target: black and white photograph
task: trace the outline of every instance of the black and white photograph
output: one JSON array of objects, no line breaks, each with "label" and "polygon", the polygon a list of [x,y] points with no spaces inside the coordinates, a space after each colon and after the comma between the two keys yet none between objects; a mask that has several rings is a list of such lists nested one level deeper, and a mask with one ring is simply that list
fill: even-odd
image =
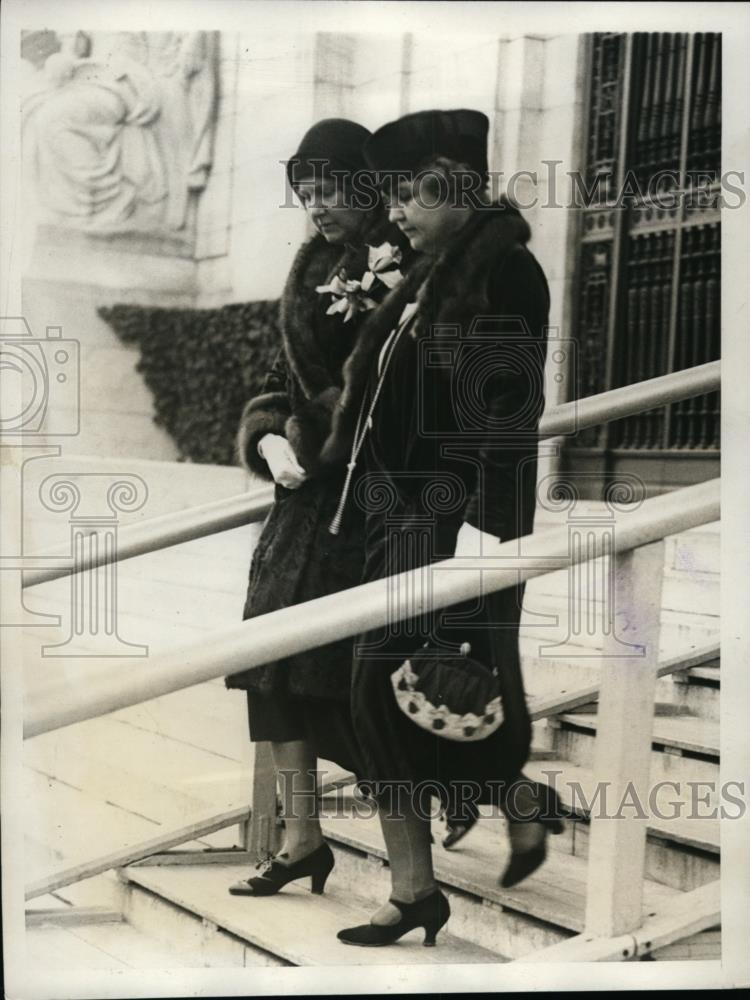
[{"label": "black and white photograph", "polygon": [[13,1000],[155,997],[737,988],[750,985],[750,785],[748,604],[750,425],[748,319],[750,144],[750,4],[377,2],[366,0],[68,0],[6,0],[2,13],[0,402],[2,738],[2,912],[5,996]]}]

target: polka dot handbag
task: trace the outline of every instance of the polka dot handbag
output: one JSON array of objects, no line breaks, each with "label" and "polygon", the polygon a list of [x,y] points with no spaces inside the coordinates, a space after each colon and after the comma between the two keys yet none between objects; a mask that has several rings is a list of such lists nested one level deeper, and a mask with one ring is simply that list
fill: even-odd
[{"label": "polka dot handbag", "polygon": [[472,741],[484,739],[499,728],[503,721],[502,701],[497,673],[470,657],[471,646],[465,642],[457,655],[438,653],[426,644],[413,656],[405,661],[390,677],[398,706],[415,724],[436,735],[455,741]]}]

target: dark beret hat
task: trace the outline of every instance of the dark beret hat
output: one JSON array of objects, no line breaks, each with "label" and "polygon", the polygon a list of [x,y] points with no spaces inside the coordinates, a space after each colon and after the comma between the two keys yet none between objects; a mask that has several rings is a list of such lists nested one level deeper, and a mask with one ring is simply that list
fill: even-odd
[{"label": "dark beret hat", "polygon": [[331,169],[351,173],[368,168],[363,154],[364,143],[371,135],[370,131],[363,126],[346,119],[330,118],[319,121],[305,133],[294,156],[286,164],[288,181],[293,186],[306,178],[320,178],[330,174]]},{"label": "dark beret hat", "polygon": [[410,114],[379,128],[365,143],[364,154],[369,166],[381,173],[396,171],[416,171],[434,157],[441,156],[466,163],[484,178],[488,170],[487,147],[489,120],[485,114],[475,110],[457,109],[423,111]]}]

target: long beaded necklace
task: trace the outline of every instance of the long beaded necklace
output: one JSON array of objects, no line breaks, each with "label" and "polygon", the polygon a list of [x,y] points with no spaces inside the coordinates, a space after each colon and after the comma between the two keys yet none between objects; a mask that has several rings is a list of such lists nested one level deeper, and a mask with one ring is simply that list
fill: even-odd
[{"label": "long beaded necklace", "polygon": [[378,381],[365,418],[366,395],[363,395],[356,424],[350,457],[347,467],[347,471],[337,509],[329,526],[329,532],[335,536],[339,533],[344,510],[350,489],[352,479],[360,453],[368,432],[372,429],[373,424],[372,417],[385,380],[389,364],[399,339],[416,312],[417,303],[409,303],[405,308],[398,326],[390,335],[381,352],[379,362]]}]

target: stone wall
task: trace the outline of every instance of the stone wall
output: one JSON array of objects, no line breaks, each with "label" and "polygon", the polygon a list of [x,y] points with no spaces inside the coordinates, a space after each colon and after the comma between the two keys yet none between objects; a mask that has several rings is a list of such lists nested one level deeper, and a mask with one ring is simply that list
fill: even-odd
[{"label": "stone wall", "polygon": [[[207,184],[193,204],[190,253],[155,232],[96,234],[47,226],[39,230],[24,284],[24,311],[35,330],[63,325],[63,336],[82,339],[83,431],[65,450],[70,452],[167,458],[174,453],[166,436],[151,424],[151,405],[134,369],[137,352],[121,344],[95,314],[96,306],[119,301],[206,307],[279,296],[296,250],[310,230],[303,213],[286,188],[283,164],[310,123],[327,116],[349,116],[372,129],[401,114],[433,107],[473,107],[490,116],[490,168],[503,173],[500,189],[519,169],[536,173],[540,183],[518,182],[513,193],[522,204],[545,196],[546,160],[556,160],[558,198],[565,198],[566,171],[577,166],[582,95],[578,36],[487,37],[478,27],[476,37],[438,38],[409,34],[283,33],[220,32],[216,71],[217,96],[212,165]],[[534,233],[531,246],[549,277],[552,294],[551,324],[570,337],[570,295],[577,215],[569,210],[538,205],[526,211]],[[550,350],[547,395],[550,405],[565,399],[568,359]]]},{"label": "stone wall", "polygon": [[[568,188],[567,171],[578,167],[582,92],[578,36],[487,38],[480,35],[457,48],[454,39],[424,41],[412,34],[382,35],[321,34],[268,39],[254,35],[221,36],[221,96],[213,173],[198,210],[198,303],[210,304],[273,296],[279,293],[295,250],[307,230],[302,210],[290,204],[281,164],[310,123],[325,116],[350,116],[372,129],[401,114],[433,107],[471,107],[484,111],[490,117],[490,168],[502,172],[501,190],[514,172],[529,171],[539,178],[536,185],[521,177],[513,191],[522,204],[540,203],[525,211],[533,230],[532,248],[546,271],[552,291],[551,323],[569,337],[570,292],[576,219],[575,213],[545,204],[548,174],[554,170],[558,205],[563,206]],[[558,370],[551,368],[547,394],[551,402],[563,399],[565,386],[552,377]],[[278,116],[268,114],[273,103],[278,104]]]},{"label": "stone wall", "polygon": [[[532,247],[549,278],[552,300],[550,323],[564,341],[571,336],[571,291],[574,266],[577,214],[565,208],[570,185],[567,174],[579,166],[583,92],[580,35],[461,38],[424,39],[417,35],[321,34],[268,39],[253,34],[221,37],[221,97],[213,174],[198,210],[197,304],[206,305],[279,295],[295,250],[308,231],[302,210],[284,193],[283,161],[311,122],[327,116],[351,117],[372,129],[402,114],[437,107],[471,107],[484,111],[490,119],[490,169],[502,173],[496,192],[504,191],[511,176],[525,170],[537,178],[518,177],[509,185],[533,228]],[[546,384],[548,406],[567,400],[572,352],[549,349]],[[555,442],[545,446],[542,473],[552,471],[557,460]],[[554,173],[554,205],[548,197],[549,176]],[[279,114],[268,114],[275,102]]]}]

